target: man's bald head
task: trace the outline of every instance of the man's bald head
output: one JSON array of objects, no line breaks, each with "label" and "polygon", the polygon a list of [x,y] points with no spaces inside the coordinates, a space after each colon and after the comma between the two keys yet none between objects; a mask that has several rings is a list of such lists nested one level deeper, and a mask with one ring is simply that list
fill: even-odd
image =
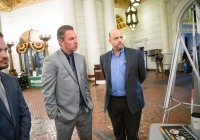
[{"label": "man's bald head", "polygon": [[113,50],[116,51],[120,51],[124,46],[123,34],[121,30],[115,28],[111,30],[109,34],[109,41],[112,46]]},{"label": "man's bald head", "polygon": [[117,32],[121,32],[122,31],[116,28],[113,28],[109,33],[109,39],[113,34],[113,33]]}]

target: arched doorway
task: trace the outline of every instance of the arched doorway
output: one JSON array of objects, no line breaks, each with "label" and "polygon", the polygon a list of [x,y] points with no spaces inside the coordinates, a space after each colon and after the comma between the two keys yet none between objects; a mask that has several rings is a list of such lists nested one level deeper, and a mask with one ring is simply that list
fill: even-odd
[{"label": "arched doorway", "polygon": [[[172,40],[171,47],[171,51],[173,51],[176,44],[177,38],[178,33],[181,32],[181,35],[184,41],[187,48],[188,48],[188,52],[192,53],[193,37],[193,6],[195,2],[195,0],[190,1],[190,0],[185,1],[181,1],[177,0],[175,1],[171,0],[170,3],[171,3],[171,7],[175,9],[171,11],[172,13],[172,20],[171,39]],[[179,60],[178,60],[180,64],[178,68],[180,70],[184,70],[184,65],[182,57],[184,52],[183,47],[182,48],[180,51]],[[199,45],[200,37],[200,35],[196,33],[196,42],[197,46]]]},{"label": "arched doorway", "polygon": [[[184,15],[188,10],[189,9],[190,9],[195,1],[196,0],[189,0],[181,1],[175,0],[180,3],[176,4],[178,5],[172,6],[171,7],[175,9],[173,10],[172,11],[172,28],[171,33],[172,37],[171,35],[172,43],[173,43],[172,46],[173,47],[176,40],[176,36],[179,30],[180,31],[182,27],[181,25],[182,19],[182,18]],[[173,0],[170,1],[171,5],[174,5],[171,3],[177,3]],[[170,49],[173,50],[173,48]]]}]

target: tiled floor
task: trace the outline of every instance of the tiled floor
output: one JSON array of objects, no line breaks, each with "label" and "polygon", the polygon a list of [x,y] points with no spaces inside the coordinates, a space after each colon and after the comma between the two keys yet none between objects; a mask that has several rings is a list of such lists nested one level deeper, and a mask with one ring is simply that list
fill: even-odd
[{"label": "tiled floor", "polygon": [[[139,135],[141,140],[146,140],[148,135],[148,131],[150,124],[155,123],[161,123],[163,116],[164,112],[162,106],[163,106],[166,92],[167,84],[159,84],[158,81],[162,80],[166,80],[168,77],[159,73],[158,75],[153,71],[149,71],[147,77],[147,78],[143,84],[144,94],[146,102],[145,108],[143,109],[143,113],[141,122]],[[55,140],[56,135],[53,120],[49,120],[46,114],[43,101],[44,99],[39,89],[27,89],[23,91],[25,99],[26,100],[31,112],[32,118],[31,140]],[[112,140],[114,139],[112,127],[109,118],[107,114],[103,112],[103,102],[105,89],[105,85],[93,86],[94,82],[90,82],[90,86],[93,100],[94,104],[93,117],[93,140]],[[190,106],[185,105],[181,105],[170,111],[169,119],[168,123],[177,123],[177,124],[181,123],[190,124]],[[174,90],[173,97],[183,102],[190,102],[191,94],[191,86],[189,82],[186,86],[175,86]],[[75,130],[74,132],[72,140],[79,140],[79,139]],[[175,104],[173,100],[171,105]]]}]

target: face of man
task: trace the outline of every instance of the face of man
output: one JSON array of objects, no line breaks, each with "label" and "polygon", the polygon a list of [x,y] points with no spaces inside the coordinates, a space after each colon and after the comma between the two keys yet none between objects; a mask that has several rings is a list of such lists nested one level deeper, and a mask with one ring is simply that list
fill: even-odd
[{"label": "face of man", "polygon": [[8,67],[8,57],[7,52],[8,48],[3,38],[1,36],[0,39],[0,70],[4,69]]},{"label": "face of man", "polygon": [[123,35],[121,31],[117,29],[115,29],[110,32],[110,37],[109,41],[111,44],[115,52],[116,51],[120,51],[124,46],[124,44]]},{"label": "face of man", "polygon": [[77,50],[78,46],[77,37],[76,33],[72,30],[69,30],[65,32],[65,35],[63,40],[61,39],[59,39],[59,44],[60,42],[61,47],[65,53],[67,53],[69,55],[73,53],[73,52]]}]

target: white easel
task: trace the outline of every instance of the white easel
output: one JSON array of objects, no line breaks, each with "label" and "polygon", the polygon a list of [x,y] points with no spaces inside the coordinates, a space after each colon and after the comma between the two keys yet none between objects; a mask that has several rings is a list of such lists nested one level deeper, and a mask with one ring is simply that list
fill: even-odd
[{"label": "white easel", "polygon": [[[167,121],[168,123],[169,111],[182,104],[191,105],[191,113],[193,110],[193,106],[199,106],[200,108],[200,105],[194,104],[193,101],[194,96],[192,96],[191,103],[191,104],[189,103],[181,102],[177,100],[172,97],[172,92],[173,94],[174,89],[176,74],[178,63],[178,58],[180,47],[181,46],[180,43],[182,44],[188,58],[192,66],[193,70],[193,76],[195,81],[193,82],[195,90],[193,91],[197,91],[200,95],[200,86],[198,86],[200,82],[198,62],[197,58],[196,41],[195,36],[195,32],[194,15],[193,18],[193,61],[187,49],[183,39],[181,35],[181,31],[178,31],[176,36],[176,40],[174,48],[174,52],[172,57],[172,61],[171,65],[169,78],[166,93],[165,100],[163,108],[164,110],[163,120],[162,123],[164,123],[166,119],[166,113],[167,115]],[[178,102],[178,104],[170,108],[171,100]],[[178,29],[180,30],[179,26],[178,24]],[[197,87],[196,85],[197,83]]]}]

